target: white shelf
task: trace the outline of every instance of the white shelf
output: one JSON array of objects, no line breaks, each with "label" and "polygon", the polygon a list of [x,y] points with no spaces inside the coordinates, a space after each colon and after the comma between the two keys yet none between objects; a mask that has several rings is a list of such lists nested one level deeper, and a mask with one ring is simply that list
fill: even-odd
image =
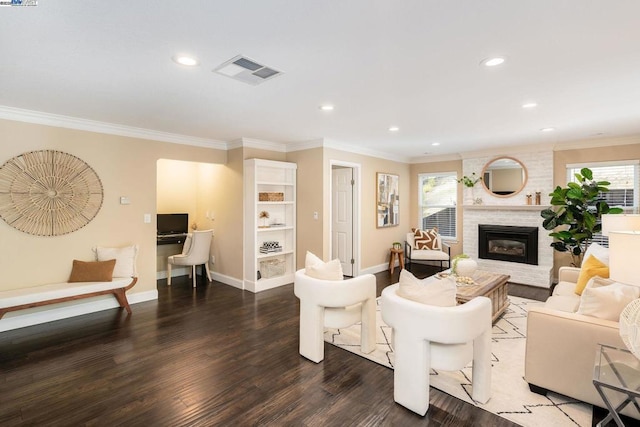
[{"label": "white shelf", "polygon": [[549,205],[491,205],[480,204],[476,205],[463,205],[463,209],[476,210],[502,210],[525,211],[540,211],[552,207]]},{"label": "white shelf", "polygon": [[260,253],[257,255],[257,259],[263,260],[262,259],[275,257],[283,255],[293,254],[293,250],[282,250],[284,251],[268,253],[266,254]]},{"label": "white shelf", "polygon": [[260,205],[280,205],[295,204],[295,201],[273,201],[269,202],[265,201],[258,201],[257,204]]},{"label": "white shelf", "polygon": [[294,186],[295,184],[296,183],[284,182],[279,182],[281,181],[276,182],[270,181],[271,182],[263,181],[259,181],[255,183],[257,184],[255,185],[260,185],[279,186]]},{"label": "white shelf", "polygon": [[[246,159],[244,163],[244,259],[243,285],[244,289],[256,292],[291,283],[296,269],[296,175],[297,165],[293,163],[258,159]],[[284,261],[284,274],[276,277],[257,279],[261,261],[278,258]],[[258,251],[265,241],[277,241],[285,250],[279,252],[261,253]],[[283,193],[284,201],[259,201],[259,193],[278,192]],[[284,226],[262,227],[263,223],[274,222],[284,224]],[[266,221],[259,217],[262,211],[266,211],[269,215]]]},{"label": "white shelf", "polygon": [[260,227],[256,231],[260,233],[265,232],[270,232],[284,230],[292,230],[295,228],[292,226],[284,226],[278,227],[274,226],[272,227],[268,227],[264,228]]}]

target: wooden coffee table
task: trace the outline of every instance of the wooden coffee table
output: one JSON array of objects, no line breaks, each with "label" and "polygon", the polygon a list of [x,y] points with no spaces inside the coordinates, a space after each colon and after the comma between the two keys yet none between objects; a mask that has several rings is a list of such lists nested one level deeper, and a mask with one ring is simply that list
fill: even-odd
[{"label": "wooden coffee table", "polygon": [[509,305],[509,301],[507,297],[509,275],[500,274],[477,270],[472,277],[475,283],[471,285],[458,284],[457,289],[456,298],[459,304],[465,303],[478,296],[484,296],[490,298],[492,302],[492,322],[494,323],[504,312]]}]

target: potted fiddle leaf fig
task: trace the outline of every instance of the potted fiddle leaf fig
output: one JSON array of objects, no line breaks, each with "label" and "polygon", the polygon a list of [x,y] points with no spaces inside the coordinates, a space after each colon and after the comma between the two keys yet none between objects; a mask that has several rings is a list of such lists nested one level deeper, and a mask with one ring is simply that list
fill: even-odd
[{"label": "potted fiddle leaf fig", "polygon": [[606,214],[621,214],[623,209],[609,206],[601,196],[601,194],[609,191],[608,186],[611,182],[594,180],[592,170],[583,167],[580,172],[575,174],[577,182],[569,182],[565,188],[558,186],[550,194],[552,207],[541,211],[544,229],[553,231],[548,235],[555,238],[551,245],[557,252],[568,252],[572,257],[572,266],[580,267],[586,250],[593,239],[593,235],[601,231],[601,215]]}]

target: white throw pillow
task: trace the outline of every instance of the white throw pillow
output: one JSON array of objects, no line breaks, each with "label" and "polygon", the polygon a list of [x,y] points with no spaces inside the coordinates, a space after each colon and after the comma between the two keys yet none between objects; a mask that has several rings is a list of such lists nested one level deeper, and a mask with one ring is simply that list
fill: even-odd
[{"label": "white throw pillow", "polygon": [[609,248],[604,247],[594,242],[590,244],[583,257],[583,258],[586,261],[591,254],[601,262],[607,266],[609,266]]},{"label": "white throw pillow", "polygon": [[445,307],[456,306],[456,284],[455,279],[449,277],[439,280],[432,277],[428,277],[424,279],[419,279],[409,272],[403,269],[400,274],[399,281],[398,296],[424,304]]},{"label": "white throw pillow", "polygon": [[344,279],[340,261],[337,258],[326,263],[315,255],[308,251],[307,250],[305,261],[305,273],[307,276],[322,280],[339,281]]},{"label": "white throw pillow", "polygon": [[617,282],[607,286],[597,287],[585,288],[580,299],[580,305],[576,314],[580,314],[614,321],[618,321],[622,311],[629,303],[635,299],[640,298],[640,287],[622,284]]},{"label": "white throw pillow", "polygon": [[608,286],[616,282],[612,279],[607,278],[603,278],[599,276],[593,276],[587,283],[585,288],[597,288],[605,286]]},{"label": "white throw pillow", "polygon": [[136,245],[129,246],[120,248],[100,247],[93,248],[95,253],[97,261],[104,261],[112,259],[116,260],[115,267],[113,273],[113,277],[137,277],[136,265],[136,261],[138,250],[138,246]]}]

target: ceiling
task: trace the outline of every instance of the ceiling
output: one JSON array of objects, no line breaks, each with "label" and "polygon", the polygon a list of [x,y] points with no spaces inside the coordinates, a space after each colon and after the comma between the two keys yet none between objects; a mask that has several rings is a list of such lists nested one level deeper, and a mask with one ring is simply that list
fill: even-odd
[{"label": "ceiling", "polygon": [[[106,2],[102,0],[39,0],[37,7],[0,7],[0,106],[36,111],[198,138],[215,143],[248,138],[280,143],[294,143],[323,139],[345,147],[357,147],[394,158],[414,159],[502,147],[618,137],[640,134],[640,2],[636,0],[539,0],[535,1],[493,0],[352,0],[296,1],[272,0],[226,1],[211,0]],[[215,67],[240,54],[285,73],[255,87],[212,72]],[[197,57],[201,65],[191,68],[173,63],[172,56],[183,52]],[[506,57],[506,63],[490,69],[479,65],[483,59],[496,56]],[[319,106],[328,102],[336,107],[332,112],[320,111]],[[525,102],[537,102],[537,108],[522,109]],[[396,133],[387,130],[393,125],[400,127]],[[555,131],[541,132],[551,126]]]}]

